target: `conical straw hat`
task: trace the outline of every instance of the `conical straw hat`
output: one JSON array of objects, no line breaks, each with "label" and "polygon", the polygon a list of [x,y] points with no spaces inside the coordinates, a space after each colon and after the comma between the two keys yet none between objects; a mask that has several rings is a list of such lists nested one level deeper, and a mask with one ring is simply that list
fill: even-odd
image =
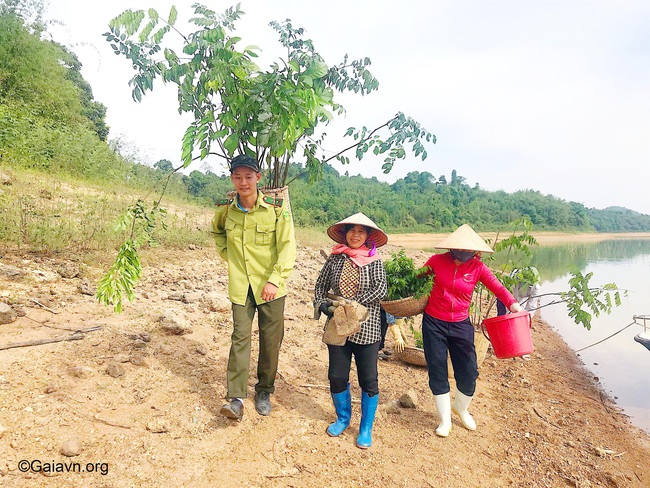
[{"label": "conical straw hat", "polygon": [[363,213],[359,212],[329,227],[327,231],[328,236],[337,243],[346,244],[345,231],[345,225],[349,224],[354,225],[362,225],[372,229],[368,237],[368,241],[373,241],[376,247],[380,247],[386,244],[388,240],[387,235],[369,218]]},{"label": "conical straw hat", "polygon": [[451,234],[438,243],[435,247],[437,249],[452,249],[491,253],[495,252],[468,224],[464,224]]}]

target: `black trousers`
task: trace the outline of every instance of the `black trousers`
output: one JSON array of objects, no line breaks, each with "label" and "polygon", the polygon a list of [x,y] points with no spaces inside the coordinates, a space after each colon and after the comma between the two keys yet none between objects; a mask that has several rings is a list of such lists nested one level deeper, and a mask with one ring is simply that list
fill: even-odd
[{"label": "black trousers", "polygon": [[422,328],[422,332],[425,356],[428,367],[430,389],[435,396],[451,391],[448,379],[447,358],[448,351],[453,366],[454,376],[458,390],[469,397],[474,395],[478,374],[477,360],[474,342],[474,329],[469,319],[459,322],[448,322],[437,319],[424,312]]},{"label": "black trousers", "polygon": [[330,391],[334,394],[340,393],[346,390],[348,385],[351,366],[352,355],[354,355],[357,369],[358,382],[362,390],[372,397],[379,393],[378,384],[378,376],[377,361],[380,341],[366,345],[359,345],[348,340],[345,345],[341,346],[328,345],[329,357],[328,378],[330,382]]}]

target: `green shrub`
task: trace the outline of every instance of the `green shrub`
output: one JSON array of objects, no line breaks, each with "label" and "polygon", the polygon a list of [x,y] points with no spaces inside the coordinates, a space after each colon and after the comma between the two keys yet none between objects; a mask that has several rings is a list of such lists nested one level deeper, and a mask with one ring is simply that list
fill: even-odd
[{"label": "green shrub", "polygon": [[388,287],[387,300],[395,300],[412,296],[418,298],[429,294],[431,290],[433,282],[433,276],[422,277],[418,277],[417,270],[412,259],[407,256],[403,250],[396,253],[392,251],[390,259],[384,261],[384,267],[386,272]]}]

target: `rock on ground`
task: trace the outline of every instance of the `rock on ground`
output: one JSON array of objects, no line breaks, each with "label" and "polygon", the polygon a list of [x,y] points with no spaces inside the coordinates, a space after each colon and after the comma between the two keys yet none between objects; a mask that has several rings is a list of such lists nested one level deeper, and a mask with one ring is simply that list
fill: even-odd
[{"label": "rock on ground", "polygon": [[4,303],[0,302],[0,324],[8,324],[13,322],[17,319],[17,315],[15,311],[14,311],[12,307]]},{"label": "rock on ground", "polygon": [[168,334],[177,335],[182,335],[192,333],[193,330],[191,325],[188,320],[171,311],[166,311],[163,315],[159,317],[159,321],[161,329]]}]

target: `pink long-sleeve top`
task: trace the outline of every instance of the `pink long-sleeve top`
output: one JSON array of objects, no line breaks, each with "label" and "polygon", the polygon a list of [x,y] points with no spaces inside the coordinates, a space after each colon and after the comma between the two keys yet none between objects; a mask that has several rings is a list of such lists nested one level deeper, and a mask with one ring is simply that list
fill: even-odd
[{"label": "pink long-sleeve top", "polygon": [[474,288],[479,281],[509,308],[516,301],[512,294],[500,283],[493,273],[479,258],[475,257],[464,263],[457,265],[450,252],[434,255],[424,264],[430,268],[427,274],[434,274],[434,283],[425,312],[435,318],[449,322],[459,322],[469,317],[469,308]]}]

